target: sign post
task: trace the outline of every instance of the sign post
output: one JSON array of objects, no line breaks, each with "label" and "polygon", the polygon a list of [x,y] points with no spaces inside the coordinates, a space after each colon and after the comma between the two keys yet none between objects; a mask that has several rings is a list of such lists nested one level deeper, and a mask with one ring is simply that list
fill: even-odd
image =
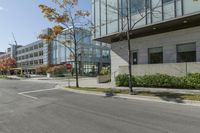
[{"label": "sign post", "polygon": [[[72,65],[70,64],[66,64],[66,66],[67,72],[71,72],[72,68]],[[68,87],[70,87],[70,76],[68,76]]]}]

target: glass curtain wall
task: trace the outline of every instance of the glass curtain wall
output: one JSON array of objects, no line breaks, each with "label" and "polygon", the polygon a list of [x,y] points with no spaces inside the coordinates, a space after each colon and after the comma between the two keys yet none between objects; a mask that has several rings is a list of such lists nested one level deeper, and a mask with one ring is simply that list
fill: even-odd
[{"label": "glass curtain wall", "polygon": [[113,33],[118,32],[118,22],[119,24],[118,18],[119,14],[118,10],[119,12],[118,7],[118,0],[107,0],[107,6],[106,4],[107,10],[107,33],[109,34]]},{"label": "glass curtain wall", "polygon": [[[198,12],[200,12],[200,0],[128,0],[128,5],[130,14],[130,23],[132,27],[133,27],[135,23],[137,23],[134,27],[139,27],[150,24],[161,22],[165,20],[169,20],[178,17]],[[126,0],[93,0],[93,11],[94,11],[93,15],[93,20],[94,22],[96,27],[96,31],[95,36],[96,38],[107,35],[117,32],[126,30],[127,23],[125,18],[126,14],[126,9],[127,5],[126,4]]]},{"label": "glass curtain wall", "polygon": [[[77,33],[76,37],[79,42],[78,47],[76,48],[78,48],[77,52],[79,64],[78,63],[79,74],[82,75],[86,75],[91,76],[91,75],[95,76],[98,72],[97,70],[99,70],[99,64],[101,60],[103,64],[109,64],[110,62],[110,49],[107,45],[102,43],[102,45],[96,45],[96,43],[91,41],[91,32],[86,30],[81,30],[81,31]],[[74,65],[74,57],[70,50],[61,44],[60,42],[63,42],[67,37],[68,39],[68,35],[63,32],[62,34],[57,37],[53,44],[52,48],[52,56],[53,64],[56,65],[62,64],[66,63],[66,62],[71,64]],[[67,45],[72,49],[74,49],[74,45],[73,44],[69,45],[71,44]],[[105,49],[105,51],[103,52],[101,51]],[[68,32],[66,31],[65,31],[66,33]]]},{"label": "glass curtain wall", "polygon": [[183,8],[184,6],[183,10],[184,14],[188,14],[193,13],[199,11],[200,11],[200,0],[183,0]]}]

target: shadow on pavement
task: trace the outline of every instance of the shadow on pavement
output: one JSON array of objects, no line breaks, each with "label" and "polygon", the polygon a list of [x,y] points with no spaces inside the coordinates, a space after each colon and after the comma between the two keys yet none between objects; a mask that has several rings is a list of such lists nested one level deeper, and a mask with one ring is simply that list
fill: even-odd
[{"label": "shadow on pavement", "polygon": [[103,97],[108,98],[115,96],[116,94],[115,95],[112,91],[110,92],[105,92],[105,96]]},{"label": "shadow on pavement", "polygon": [[160,97],[162,100],[170,102],[180,103],[184,103],[182,96],[182,94],[173,94],[164,92],[162,93],[163,92],[155,94],[156,97]]}]

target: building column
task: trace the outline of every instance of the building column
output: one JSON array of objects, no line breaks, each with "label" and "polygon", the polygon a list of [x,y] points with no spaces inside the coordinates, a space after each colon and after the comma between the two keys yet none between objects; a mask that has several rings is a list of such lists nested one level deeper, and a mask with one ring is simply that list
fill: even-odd
[{"label": "building column", "polygon": [[196,42],[196,54],[197,62],[200,62],[200,40]]},{"label": "building column", "polygon": [[171,45],[169,46],[164,46],[163,49],[163,63],[176,63],[176,56],[177,58],[176,53],[176,45]]}]

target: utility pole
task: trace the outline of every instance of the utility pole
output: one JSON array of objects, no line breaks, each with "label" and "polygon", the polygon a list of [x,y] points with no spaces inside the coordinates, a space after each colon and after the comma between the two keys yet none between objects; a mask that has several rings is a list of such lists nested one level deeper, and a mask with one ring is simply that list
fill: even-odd
[{"label": "utility pole", "polygon": [[129,2],[128,1],[130,0],[126,0],[126,9],[127,15],[126,13],[127,21],[127,26],[128,30],[127,28],[127,34],[126,32],[127,36],[128,50],[128,62],[129,76],[129,84],[130,94],[133,94],[133,90],[132,86],[133,88],[132,79],[132,74],[131,59],[131,49],[130,34],[130,22],[129,15],[130,17],[129,10]]}]

